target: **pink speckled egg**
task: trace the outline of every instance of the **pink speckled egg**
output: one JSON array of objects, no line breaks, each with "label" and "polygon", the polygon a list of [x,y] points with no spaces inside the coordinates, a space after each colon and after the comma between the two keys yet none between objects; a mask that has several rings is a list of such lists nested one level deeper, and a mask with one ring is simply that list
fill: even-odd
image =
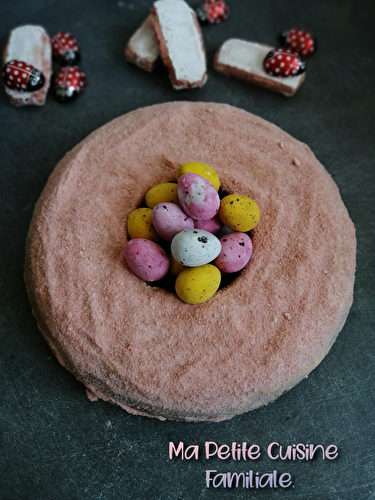
[{"label": "pink speckled egg", "polygon": [[166,253],[162,247],[150,240],[140,238],[136,238],[127,242],[124,252],[125,259],[130,269],[140,278],[145,281],[155,281],[164,277],[168,271],[170,262]]},{"label": "pink speckled egg", "polygon": [[215,234],[222,228],[223,224],[219,216],[215,215],[212,219],[206,220],[195,220],[194,223],[194,228],[200,229],[204,230],[213,234]]},{"label": "pink speckled egg", "polygon": [[222,236],[220,240],[222,246],[221,251],[214,263],[221,271],[229,273],[236,272],[244,268],[250,259],[252,252],[252,242],[250,238],[246,233],[239,232],[235,232]]},{"label": "pink speckled egg", "polygon": [[205,178],[195,173],[185,173],[178,179],[178,197],[183,210],[191,217],[196,220],[208,220],[213,218],[217,213],[220,207],[220,198],[214,186]]},{"label": "pink speckled egg", "polygon": [[152,223],[158,234],[167,241],[171,241],[175,235],[183,230],[195,228],[193,219],[186,214],[180,207],[173,203],[159,203],[152,209]]}]

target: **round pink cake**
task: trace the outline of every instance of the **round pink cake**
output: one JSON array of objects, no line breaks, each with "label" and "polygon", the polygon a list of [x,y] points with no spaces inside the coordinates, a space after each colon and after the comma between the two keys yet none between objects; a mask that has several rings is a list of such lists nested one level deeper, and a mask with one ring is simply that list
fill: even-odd
[{"label": "round pink cake", "polygon": [[[223,104],[175,102],[144,108],[116,119],[90,135],[63,158],[53,172],[36,206],[27,240],[25,274],[27,289],[39,328],[59,361],[85,385],[91,399],[100,398],[115,403],[132,413],[165,419],[221,421],[268,403],[293,387],[318,365],[328,352],[344,324],[352,302],[356,244],[354,228],[334,182],[306,145],[294,139],[275,126],[242,110]],[[261,220],[252,233],[253,254],[249,263],[236,279],[203,304],[189,305],[165,289],[149,286],[129,270],[124,259],[128,214],[141,204],[148,189],[159,183],[172,181],[180,164],[193,161],[207,164],[217,171],[225,192],[249,195],[260,206]]]}]

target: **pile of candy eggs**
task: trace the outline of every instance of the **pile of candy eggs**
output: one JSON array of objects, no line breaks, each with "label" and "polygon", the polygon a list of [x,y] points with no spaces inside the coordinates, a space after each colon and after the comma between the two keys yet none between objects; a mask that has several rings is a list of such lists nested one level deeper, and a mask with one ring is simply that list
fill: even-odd
[{"label": "pile of candy eggs", "polygon": [[214,295],[221,283],[222,275],[238,272],[246,266],[252,254],[252,242],[247,233],[257,225],[260,215],[259,207],[254,200],[242,194],[232,194],[219,198],[220,181],[216,172],[208,166],[201,163],[192,162],[181,165],[177,172],[177,183],[171,182],[160,184],[151,188],[147,193],[145,199],[147,207],[137,209],[129,214],[127,226],[128,234],[130,238],[125,247],[124,253],[127,266],[142,280],[152,282],[161,280],[169,273],[176,277],[174,287],[179,298],[190,305],[204,302]]}]

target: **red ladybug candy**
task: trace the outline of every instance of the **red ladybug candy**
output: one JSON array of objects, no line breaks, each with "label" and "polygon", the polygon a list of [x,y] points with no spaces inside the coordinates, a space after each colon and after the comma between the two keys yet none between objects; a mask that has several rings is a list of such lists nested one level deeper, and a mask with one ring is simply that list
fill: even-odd
[{"label": "red ladybug candy", "polygon": [[77,63],[80,57],[80,50],[77,42],[75,38],[69,33],[64,31],[60,31],[51,40],[53,56],[55,60],[63,64],[73,64]]},{"label": "red ladybug candy", "polygon": [[200,7],[197,8],[196,11],[197,16],[201,23],[218,24],[226,20],[229,16],[229,9],[223,0],[205,0]]},{"label": "red ladybug candy", "polygon": [[306,31],[298,29],[292,29],[285,32],[281,35],[282,43],[288,48],[302,56],[306,58],[312,56],[316,49],[316,41],[311,34]]},{"label": "red ladybug candy", "polygon": [[26,92],[33,92],[38,90],[43,87],[45,80],[44,76],[39,70],[28,64],[23,61],[13,60],[6,63],[3,68],[2,75],[4,84],[9,88],[17,91]]},{"label": "red ladybug candy", "polygon": [[306,68],[306,64],[298,55],[285,51],[279,49],[277,50],[273,50],[268,53],[263,63],[263,67],[266,72],[272,76],[283,77],[291,77],[296,76],[304,72]]},{"label": "red ladybug candy", "polygon": [[58,99],[62,101],[66,101],[81,93],[84,89],[86,85],[87,80],[85,75],[82,71],[78,66],[68,66],[63,68],[57,73],[55,81],[55,93]]}]

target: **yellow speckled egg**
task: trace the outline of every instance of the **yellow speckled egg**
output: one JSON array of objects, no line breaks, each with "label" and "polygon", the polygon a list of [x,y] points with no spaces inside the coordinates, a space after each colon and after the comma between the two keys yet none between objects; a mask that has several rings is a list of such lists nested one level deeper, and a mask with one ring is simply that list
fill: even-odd
[{"label": "yellow speckled egg", "polygon": [[157,204],[162,203],[174,203],[179,205],[177,190],[177,183],[163,183],[153,187],[147,192],[145,200],[148,208],[154,208]]},{"label": "yellow speckled egg", "polygon": [[152,209],[148,208],[141,208],[137,209],[130,213],[128,220],[127,227],[128,233],[131,239],[141,238],[153,241],[157,243],[161,241],[161,237],[159,235],[156,231],[152,223]]},{"label": "yellow speckled egg", "polygon": [[199,175],[207,179],[215,188],[217,192],[220,187],[220,181],[217,173],[210,167],[202,163],[194,162],[190,162],[184,164],[180,166],[177,172],[177,181],[184,173],[194,173]]},{"label": "yellow speckled egg", "polygon": [[221,279],[221,274],[219,270],[215,265],[207,264],[198,267],[190,268],[183,270],[177,277],[175,285],[176,292],[180,299],[189,304],[197,304],[207,301],[218,290]]},{"label": "yellow speckled egg", "polygon": [[187,267],[181,264],[175,259],[174,259],[173,255],[170,255],[170,271],[174,276],[178,276],[184,269],[187,269]]},{"label": "yellow speckled egg", "polygon": [[255,201],[244,195],[232,194],[222,198],[219,211],[219,216],[222,222],[231,229],[235,231],[245,232],[251,230],[258,224],[260,216],[260,211],[258,206]]}]

